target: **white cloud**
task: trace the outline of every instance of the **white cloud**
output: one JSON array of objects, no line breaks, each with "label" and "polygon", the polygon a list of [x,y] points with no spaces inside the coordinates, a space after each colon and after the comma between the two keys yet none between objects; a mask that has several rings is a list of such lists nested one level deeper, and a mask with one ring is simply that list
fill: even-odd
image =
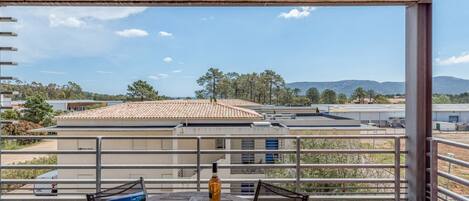
[{"label": "white cloud", "polygon": [[316,10],[316,7],[302,7],[300,8],[295,8],[286,13],[284,12],[280,13],[278,17],[286,19],[292,19],[290,18],[298,19],[306,17],[310,15],[310,12]]},{"label": "white cloud", "polygon": [[66,74],[66,72],[54,71],[50,71],[44,70],[46,71],[40,71],[41,73],[48,74],[61,75]]},{"label": "white cloud", "polygon": [[446,59],[443,59],[437,58],[436,61],[439,65],[452,65],[465,63],[469,63],[469,53],[465,52],[458,56],[453,56]]},{"label": "white cloud", "polygon": [[127,29],[120,31],[116,31],[115,33],[120,36],[125,37],[143,37],[148,36],[148,32],[144,31],[146,30],[136,29]]},{"label": "white cloud", "polygon": [[160,37],[172,37],[173,35],[173,34],[168,32],[162,31],[160,31],[159,34]]},{"label": "white cloud", "polygon": [[52,27],[64,26],[77,28],[85,24],[85,20],[91,21],[94,20],[99,20],[103,21],[120,19],[129,17],[129,16],[143,12],[147,8],[139,7],[125,7],[121,8],[115,7],[116,8],[102,7],[54,7],[56,8],[42,9],[36,10],[35,15],[42,16],[46,15],[49,16],[49,25]]},{"label": "white cloud", "polygon": [[168,74],[160,73],[161,74],[153,75],[148,76],[148,78],[155,80],[159,80],[164,79],[170,76]]},{"label": "white cloud", "polygon": [[[17,47],[21,52],[21,54],[13,54],[14,60],[23,64],[28,63],[30,64],[40,60],[51,58],[60,58],[105,57],[115,57],[115,54],[110,54],[116,49],[120,43],[119,37],[108,37],[116,31],[109,28],[113,27],[108,25],[108,21],[102,21],[93,17],[84,17],[80,14],[75,15],[77,10],[81,11],[88,9],[88,7],[79,9],[75,7],[5,7],[2,11],[2,15],[14,16],[19,20],[18,23],[11,23],[0,26],[5,29],[17,32],[19,36],[17,40],[5,39],[0,38],[0,43],[6,41],[5,45]],[[116,12],[123,9],[107,9]],[[94,10],[91,6],[90,10]]]},{"label": "white cloud", "polygon": [[170,63],[174,60],[170,57],[165,57],[164,59],[163,57],[163,62],[168,63]]},{"label": "white cloud", "polygon": [[174,73],[181,73],[183,71],[179,69],[171,71]]},{"label": "white cloud", "polygon": [[97,70],[96,73],[101,74],[111,74],[114,72],[106,71]]},{"label": "white cloud", "polygon": [[52,14],[50,14],[49,17],[49,26],[51,27],[55,27],[62,26],[76,28],[81,27],[86,24],[85,23],[85,22],[75,17],[58,18],[56,15]]}]

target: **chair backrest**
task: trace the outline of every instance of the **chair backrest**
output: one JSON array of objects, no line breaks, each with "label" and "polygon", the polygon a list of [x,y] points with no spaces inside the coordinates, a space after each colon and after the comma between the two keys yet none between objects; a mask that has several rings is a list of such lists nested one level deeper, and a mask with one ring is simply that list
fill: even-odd
[{"label": "chair backrest", "polygon": [[263,182],[259,179],[256,190],[255,194],[254,201],[265,200],[269,200],[269,198],[262,198],[262,196],[277,196],[282,197],[282,200],[297,201],[308,201],[309,197],[309,195],[307,195],[291,191],[287,189],[276,186]]},{"label": "chair backrest", "polygon": [[107,189],[103,191],[91,194],[86,195],[88,201],[143,201],[147,201],[147,195],[143,179],[141,176],[140,179],[136,181],[131,182],[112,188]]}]

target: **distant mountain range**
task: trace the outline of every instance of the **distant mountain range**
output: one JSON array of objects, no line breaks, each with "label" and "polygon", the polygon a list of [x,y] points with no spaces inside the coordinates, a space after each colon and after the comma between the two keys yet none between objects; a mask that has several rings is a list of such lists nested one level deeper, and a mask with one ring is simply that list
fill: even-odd
[{"label": "distant mountain range", "polygon": [[[344,93],[350,96],[357,87],[362,87],[366,89],[372,89],[378,93],[385,94],[404,94],[405,86],[404,82],[379,82],[371,80],[341,80],[343,81],[325,82],[299,82],[287,83],[287,86],[291,88],[298,88],[301,90],[301,94],[304,94],[307,89],[314,87],[321,91],[325,89],[331,89],[339,93]],[[457,94],[467,92],[469,92],[469,80],[454,77],[446,76],[438,76],[433,78],[433,93],[448,94]]]}]

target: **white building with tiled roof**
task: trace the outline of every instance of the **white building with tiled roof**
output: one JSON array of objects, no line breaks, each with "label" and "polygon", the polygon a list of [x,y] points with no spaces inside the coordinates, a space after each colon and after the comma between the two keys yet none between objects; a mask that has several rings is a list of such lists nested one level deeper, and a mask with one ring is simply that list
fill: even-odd
[{"label": "white building with tiled roof", "polygon": [[[58,136],[70,136],[93,137],[89,140],[65,139],[59,140],[58,150],[93,150],[97,147],[95,137],[143,137],[139,139],[104,139],[102,143],[102,150],[169,150],[196,150],[196,140],[149,139],[146,137],[170,137],[177,136],[188,137],[205,136],[210,138],[202,140],[200,145],[202,150],[230,149],[234,150],[265,149],[281,149],[289,146],[289,142],[271,136],[294,134],[313,133],[321,126],[329,127],[334,126],[334,134],[351,126],[358,130],[360,125],[355,121],[345,120],[340,123],[335,119],[327,117],[315,116],[308,118],[298,116],[294,119],[273,119],[263,120],[266,116],[247,108],[260,106],[252,102],[232,99],[213,102],[206,100],[175,100],[132,102],[83,111],[70,113],[57,117],[57,126],[37,130],[41,131],[56,132]],[[124,167],[128,164],[158,165],[196,164],[196,157],[192,154],[124,154],[117,155],[104,154],[102,158],[102,165],[120,165]],[[194,170],[185,168],[177,170],[156,168],[157,169],[104,169],[102,173],[102,179],[110,178],[133,179],[140,177],[147,179],[182,178],[194,179],[196,176]],[[235,164],[264,163],[275,163],[279,156],[276,154],[238,153],[236,154],[206,154],[201,157],[201,164],[209,164],[213,162]],[[58,156],[58,165],[73,165],[77,164],[94,165],[96,160],[94,155],[67,154]],[[59,169],[58,174],[58,179],[95,179],[95,169]],[[257,171],[246,172],[226,169],[221,169],[219,173],[222,178],[251,178],[255,175],[256,179],[265,177]],[[204,169],[201,173],[202,178],[210,176],[210,169]],[[241,138],[245,136],[265,136],[270,138],[265,139]],[[70,185],[71,188],[92,187],[91,185]],[[235,136],[237,139],[222,139],[215,136]],[[243,183],[233,185],[240,190]],[[291,111],[284,108],[279,108],[283,111]],[[341,125],[347,127],[335,129]],[[177,187],[167,184],[169,188]]]},{"label": "white building with tiled roof", "polygon": [[[46,128],[41,131],[55,132],[60,136],[80,136],[85,137],[110,136],[114,137],[123,136],[152,137],[165,136],[214,136],[245,135],[249,136],[256,135],[287,135],[289,129],[277,123],[267,127],[255,127],[252,123],[262,121],[264,117],[253,110],[230,105],[234,104],[246,106],[253,103],[237,100],[224,100],[213,102],[206,100],[166,100],[162,101],[131,102],[100,108],[66,114],[56,118],[57,126]],[[102,150],[196,150],[196,141],[192,140],[135,139],[129,140],[105,140],[102,145]],[[196,156],[188,154],[177,155],[167,154],[152,155],[146,154],[131,154],[127,155],[103,155],[102,161],[103,165],[121,164],[196,164]],[[119,178],[126,179],[142,177],[149,179],[176,178],[190,178],[195,177],[194,171],[190,169],[173,170],[169,169],[137,169],[133,170],[105,169],[102,174],[102,178]],[[244,142],[240,139],[236,140],[206,139],[201,142],[202,149],[211,150],[228,148],[237,149],[243,149],[247,146],[254,146],[251,148],[265,149],[266,140],[258,140],[251,142]],[[246,157],[241,154],[226,155],[222,154],[208,154],[201,158],[201,164],[209,164],[213,162],[226,163],[252,163],[266,160],[265,154],[253,154]],[[59,140],[58,150],[94,150],[96,146],[95,140]],[[58,172],[58,179],[95,179],[95,171],[91,169],[70,170],[61,168]],[[86,164],[94,165],[96,160],[94,155],[58,155],[58,165]],[[232,173],[227,170],[220,170],[223,178],[228,178]],[[242,177],[244,173],[233,172],[237,178]],[[91,185],[82,184],[82,186],[73,185],[69,187],[74,188]],[[276,140],[271,142],[276,146],[282,145]],[[202,172],[202,175],[209,175],[209,173]],[[271,156],[268,160],[274,160]]]}]

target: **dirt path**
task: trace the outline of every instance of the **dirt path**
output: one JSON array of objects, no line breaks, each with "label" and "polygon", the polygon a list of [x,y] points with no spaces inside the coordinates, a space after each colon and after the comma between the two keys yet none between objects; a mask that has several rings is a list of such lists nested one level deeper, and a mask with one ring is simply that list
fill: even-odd
[{"label": "dirt path", "polygon": [[[2,155],[1,158],[1,163],[4,164],[9,164],[27,161],[36,158],[46,156],[48,155],[35,154],[29,155],[31,154],[21,154],[13,155],[7,154],[9,155]],[[48,151],[57,150],[57,141],[55,140],[45,140],[41,142],[25,148],[19,150],[36,151]]]}]

